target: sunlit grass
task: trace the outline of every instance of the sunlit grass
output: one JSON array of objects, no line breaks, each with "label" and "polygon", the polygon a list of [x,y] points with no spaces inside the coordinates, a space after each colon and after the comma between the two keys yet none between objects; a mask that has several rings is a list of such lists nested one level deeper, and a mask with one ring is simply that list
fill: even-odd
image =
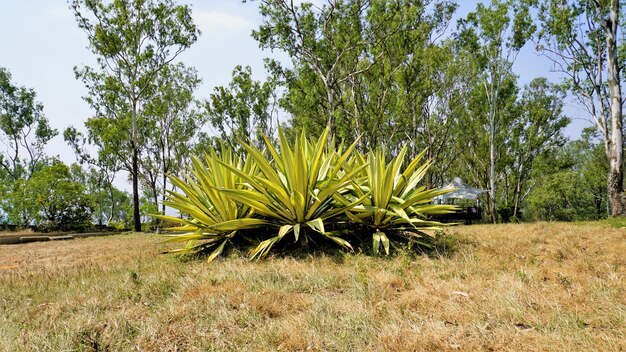
[{"label": "sunlit grass", "polygon": [[554,351],[577,350],[617,351],[625,350],[626,306],[624,275],[626,264],[626,231],[599,223],[577,224],[541,223],[533,224],[464,226],[446,231],[458,240],[443,239],[440,252],[427,255],[399,255],[388,258],[336,252],[288,257],[273,257],[253,263],[242,252],[212,263],[158,254],[169,248],[152,235],[126,235],[0,247],[0,350],[231,350],[235,351],[296,350],[380,351],[401,350],[519,350]]}]

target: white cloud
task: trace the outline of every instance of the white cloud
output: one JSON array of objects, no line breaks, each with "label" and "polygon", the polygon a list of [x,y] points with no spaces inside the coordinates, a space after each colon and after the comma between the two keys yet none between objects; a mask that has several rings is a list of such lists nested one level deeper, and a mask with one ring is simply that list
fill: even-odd
[{"label": "white cloud", "polygon": [[199,11],[194,13],[194,20],[201,31],[205,33],[219,33],[223,31],[239,32],[252,30],[256,26],[253,22],[243,17],[238,16],[223,12],[215,11]]}]

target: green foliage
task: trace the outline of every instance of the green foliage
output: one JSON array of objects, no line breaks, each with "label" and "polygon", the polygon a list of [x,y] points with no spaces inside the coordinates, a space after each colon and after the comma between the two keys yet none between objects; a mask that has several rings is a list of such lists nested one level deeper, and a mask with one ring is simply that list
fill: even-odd
[{"label": "green foliage", "polygon": [[[213,250],[208,260],[216,258],[230,241],[243,230],[268,225],[266,220],[255,218],[253,209],[247,205],[237,202],[219,189],[239,190],[243,189],[245,180],[240,174],[255,177],[258,169],[251,159],[244,160],[234,154],[230,148],[223,146],[219,154],[211,148],[205,156],[205,165],[199,159],[194,157],[188,174],[183,178],[171,177],[173,184],[180,189],[182,193],[170,191],[164,204],[191,217],[191,219],[162,215],[154,215],[160,219],[173,223],[181,224],[183,226],[167,230],[183,233],[171,237],[170,242],[187,242],[186,246],[179,251],[183,253],[200,250]],[[240,170],[239,174],[231,171]]]},{"label": "green foliage", "polygon": [[626,218],[622,217],[610,217],[606,219],[603,222],[611,227],[625,229],[626,227]]},{"label": "green foliage", "polygon": [[597,220],[607,216],[607,203],[606,174],[608,167],[602,146],[585,140],[569,142],[565,147],[550,154],[540,157],[534,169],[534,174],[531,180],[534,186],[528,197],[525,213],[526,218],[531,219],[553,221]]},{"label": "green foliage", "polygon": [[[89,48],[97,57],[97,68],[87,66],[75,69],[76,77],[83,81],[89,93],[85,98],[97,114],[86,123],[90,141],[98,147],[100,155],[105,159],[116,158],[131,175],[133,187],[133,226],[136,231],[141,231],[139,177],[147,173],[139,168],[140,156],[153,137],[148,112],[155,97],[164,83],[163,76],[174,59],[197,40],[199,32],[193,21],[190,6],[178,5],[171,0],[147,0],[133,1],[71,0],[70,5],[79,27],[86,33],[90,44]],[[157,172],[151,168],[147,171]]]},{"label": "green foliage", "polygon": [[31,225],[34,220],[33,207],[29,204],[29,200],[25,194],[27,185],[27,181],[23,179],[13,180],[10,179],[0,185],[0,208],[5,218],[4,222],[22,227]]},{"label": "green foliage", "polygon": [[[402,170],[403,165],[407,152],[406,146],[387,164],[385,160],[385,150],[381,148],[368,154],[364,175],[366,180],[363,184],[353,182],[350,189],[354,193],[355,197],[361,200],[359,205],[347,212],[348,217],[356,223],[363,224],[370,228],[373,233],[373,253],[378,253],[381,242],[387,255],[390,253],[390,237],[403,239],[411,243],[416,243],[424,244],[423,238],[429,236],[422,230],[438,230],[442,224],[428,220],[427,216],[431,215],[451,213],[457,209],[453,206],[439,205],[430,204],[434,197],[450,192],[447,190],[439,190],[435,189],[427,190],[425,186],[418,187],[430,165],[430,161],[420,165],[425,152],[421,153],[416,157]],[[362,156],[356,160],[365,160]]]},{"label": "green foliage", "polygon": [[346,248],[353,248],[348,242],[337,234],[325,230],[324,222],[331,220],[358,204],[358,200],[354,202],[337,205],[332,198],[351,182],[351,180],[365,165],[343,173],[342,164],[350,155],[355,145],[350,146],[341,154],[325,150],[330,129],[327,128],[315,142],[307,139],[304,131],[295,138],[295,143],[290,146],[283,132],[279,130],[279,150],[275,149],[266,137],[266,141],[273,163],[267,160],[259,149],[244,143],[245,150],[259,167],[260,175],[250,175],[233,168],[230,169],[248,183],[252,189],[248,190],[222,190],[237,201],[247,205],[269,220],[272,225],[279,227],[277,235],[261,242],[251,253],[252,257],[261,257],[267,254],[273,245],[292,232],[295,240],[307,244],[313,235],[329,239]]},{"label": "green foliage", "polygon": [[35,173],[25,186],[24,195],[26,207],[39,227],[45,230],[68,230],[83,229],[91,225],[91,214],[93,207],[93,200],[87,193],[84,186],[79,182],[73,180],[69,167],[60,162],[56,162]]},{"label": "green foliage", "polygon": [[58,131],[50,127],[48,121],[43,114],[43,105],[36,101],[36,93],[31,89],[14,85],[11,81],[11,74],[5,69],[0,66],[0,143],[4,144],[0,152],[0,173],[5,174],[13,180],[28,179],[35,171],[39,162],[44,160],[43,147],[56,135]]},{"label": "green foliage", "polygon": [[115,223],[125,229],[129,229],[131,222],[128,218],[132,211],[129,194],[116,188],[112,183],[116,173],[108,173],[106,167],[90,166],[84,167],[79,164],[71,164],[70,169],[73,180],[83,185],[93,202],[92,220],[95,225],[102,226],[116,227],[111,224]]},{"label": "green foliage", "polygon": [[251,143],[261,149],[264,143],[260,135],[273,136],[278,123],[273,121],[276,113],[275,82],[269,81],[261,83],[252,79],[252,72],[250,67],[236,66],[232,73],[232,80],[227,87],[216,87],[205,105],[211,124],[218,132],[220,140],[227,143],[233,151],[239,153],[243,152],[239,141],[250,138]]},{"label": "green foliage", "polygon": [[290,236],[299,246],[320,245],[320,241],[334,243],[352,251],[353,245],[345,235],[350,233],[360,244],[364,243],[362,237],[372,233],[361,231],[363,225],[374,230],[375,253],[381,242],[389,254],[390,236],[402,238],[412,243],[426,235],[425,230],[437,230],[441,224],[427,220],[427,215],[451,212],[454,207],[428,204],[436,196],[447,192],[440,190],[428,190],[423,186],[418,186],[430,164],[419,165],[423,153],[401,170],[407,151],[405,146],[389,165],[385,165],[385,151],[381,149],[370,154],[367,160],[355,150],[356,142],[347,147],[335,145],[334,139],[328,137],[331,129],[327,128],[317,140],[309,140],[304,132],[296,135],[294,143],[289,143],[283,131],[279,130],[279,149],[265,136],[270,160],[254,145],[243,143],[246,159],[234,156],[230,148],[224,145],[219,154],[212,150],[205,157],[206,166],[198,158],[193,158],[189,176],[184,179],[173,178],[174,183],[183,193],[169,192],[166,204],[191,218],[156,215],[159,219],[183,225],[169,230],[176,231],[169,241],[186,241],[187,245],[179,251],[211,250],[209,261],[221,254],[228,243],[240,245],[246,242],[261,241],[249,252],[251,258],[262,258],[277,244]]}]

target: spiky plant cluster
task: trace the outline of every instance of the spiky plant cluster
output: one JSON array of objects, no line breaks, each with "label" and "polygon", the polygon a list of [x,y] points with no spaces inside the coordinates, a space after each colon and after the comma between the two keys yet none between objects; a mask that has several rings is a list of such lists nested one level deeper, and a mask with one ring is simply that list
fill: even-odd
[{"label": "spiky plant cluster", "polygon": [[317,140],[308,139],[303,131],[291,145],[281,130],[277,148],[264,136],[267,148],[265,153],[253,145],[244,143],[245,158],[235,156],[227,146],[218,151],[211,150],[204,155],[204,161],[194,157],[188,173],[183,179],[173,177],[172,181],[180,192],[169,192],[166,205],[179,211],[182,217],[155,215],[164,220],[182,225],[167,230],[172,232],[168,241],[188,242],[179,252],[209,251],[209,262],[220,255],[227,245],[248,246],[250,258],[259,258],[267,255],[276,244],[287,240],[303,245],[324,242],[335,243],[348,250],[354,250],[355,244],[372,243],[373,253],[378,253],[381,243],[387,255],[395,244],[426,244],[433,231],[439,230],[443,224],[428,220],[429,215],[448,213],[456,210],[452,206],[432,204],[432,198],[450,191],[426,188],[420,184],[431,162],[421,163],[423,152],[403,167],[407,151],[406,146],[387,163],[385,157],[385,150],[381,148],[364,155],[355,150],[356,143],[346,147],[328,143],[330,130],[326,129]]}]

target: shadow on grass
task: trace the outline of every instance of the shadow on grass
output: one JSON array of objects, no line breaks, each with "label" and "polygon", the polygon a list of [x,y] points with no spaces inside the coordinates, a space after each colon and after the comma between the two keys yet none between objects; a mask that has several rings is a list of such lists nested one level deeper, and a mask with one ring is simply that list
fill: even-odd
[{"label": "shadow on grass", "polygon": [[[286,239],[274,245],[267,258],[291,258],[304,261],[324,258],[332,260],[335,264],[343,264],[348,256],[358,254],[379,258],[385,260],[392,260],[399,256],[407,256],[416,258],[422,256],[427,256],[431,258],[448,258],[453,256],[465,241],[458,239],[455,235],[440,231],[432,237],[424,237],[412,242],[392,240],[390,248],[390,255],[385,255],[382,245],[378,254],[374,253],[371,242],[362,240],[359,236],[354,235],[345,237],[353,245],[353,251],[342,248],[332,241],[324,238],[313,239],[304,244]],[[217,260],[228,258],[248,258],[250,248],[255,248],[248,243],[235,242],[229,244]],[[203,251],[175,255],[178,261],[185,262],[206,261],[213,249]]]},{"label": "shadow on grass", "polygon": [[435,233],[435,236],[428,241],[426,246],[421,246],[417,248],[415,252],[422,255],[426,255],[432,258],[449,258],[453,256],[458,250],[461,244],[462,244],[458,237],[443,231]]}]

